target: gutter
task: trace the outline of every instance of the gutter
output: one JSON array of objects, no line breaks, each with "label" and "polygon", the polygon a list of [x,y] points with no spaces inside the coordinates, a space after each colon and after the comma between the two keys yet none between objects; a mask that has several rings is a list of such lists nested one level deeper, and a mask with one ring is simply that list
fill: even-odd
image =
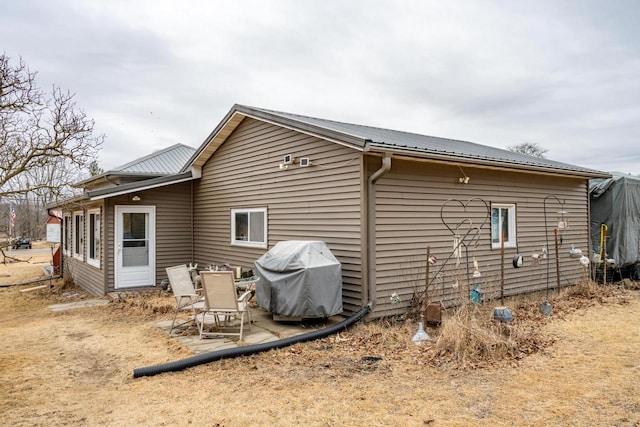
[{"label": "gutter", "polygon": [[177,175],[169,175],[164,177],[121,185],[118,187],[111,187],[103,189],[88,191],[87,195],[90,200],[94,201],[128,194],[138,192],[154,189],[160,187],[191,181],[193,178],[190,172]]},{"label": "gutter", "polygon": [[120,184],[116,182],[111,180],[110,175],[105,175],[105,177],[104,177],[106,181],[114,185],[115,186],[121,185]]},{"label": "gutter", "polygon": [[572,170],[571,165],[565,164],[559,164],[555,166],[550,165],[546,166],[521,163],[498,159],[486,158],[478,156],[468,156],[452,153],[440,153],[431,151],[427,152],[409,148],[393,147],[389,147],[382,144],[372,142],[366,147],[365,152],[376,153],[386,155],[392,155],[396,158],[412,161],[421,161],[466,166],[470,166],[495,170],[504,170],[518,172],[535,173],[557,177],[562,176],[573,178],[610,178],[610,173],[581,168]]},{"label": "gutter", "polygon": [[367,185],[367,215],[366,219],[367,239],[367,244],[368,286],[368,299],[372,311],[376,303],[376,212],[376,205],[375,184],[381,178],[391,169],[391,156],[385,152],[381,167],[368,178]]}]

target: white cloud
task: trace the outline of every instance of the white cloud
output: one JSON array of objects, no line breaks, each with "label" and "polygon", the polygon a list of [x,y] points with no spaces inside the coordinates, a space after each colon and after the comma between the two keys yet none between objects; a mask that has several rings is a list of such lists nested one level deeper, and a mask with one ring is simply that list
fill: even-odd
[{"label": "white cloud", "polygon": [[640,10],[635,1],[599,2],[533,1],[528,2],[470,1],[245,1],[223,2],[193,1],[98,2],[29,0],[7,4],[0,18],[0,36],[10,57],[22,55],[47,88],[52,82],[77,94],[77,102],[96,122],[96,129],[108,136],[100,161],[108,168],[179,141],[197,147],[234,103],[466,140],[503,147],[531,140],[549,149],[550,158],[592,168],[640,173],[637,144],[640,97],[640,32],[633,18]]}]

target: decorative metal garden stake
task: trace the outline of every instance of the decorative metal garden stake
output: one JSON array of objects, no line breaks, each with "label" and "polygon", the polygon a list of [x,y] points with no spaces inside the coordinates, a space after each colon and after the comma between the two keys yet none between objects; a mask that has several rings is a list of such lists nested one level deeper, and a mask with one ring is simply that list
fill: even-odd
[{"label": "decorative metal garden stake", "polygon": [[[549,245],[547,219],[547,212],[546,205],[549,198],[555,199],[561,205],[561,210],[558,212],[557,225],[554,229],[555,249],[557,281],[557,286],[559,289],[560,283],[558,248],[558,240],[561,246],[562,243],[562,231],[566,230],[568,226],[568,222],[565,216],[567,213],[564,209],[564,205],[565,201],[560,199],[555,195],[547,195],[544,199],[543,203],[545,231],[546,247],[548,249]],[[539,307],[541,313],[546,316],[550,316],[552,307],[549,301],[549,261],[547,257],[546,280],[546,288],[545,301]]]}]

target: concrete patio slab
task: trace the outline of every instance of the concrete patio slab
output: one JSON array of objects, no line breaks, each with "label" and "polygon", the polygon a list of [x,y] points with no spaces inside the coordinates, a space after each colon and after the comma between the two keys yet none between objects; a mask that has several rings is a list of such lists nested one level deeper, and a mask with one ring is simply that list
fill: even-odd
[{"label": "concrete patio slab", "polygon": [[[275,321],[272,314],[262,309],[253,309],[253,322],[250,329],[245,325],[242,346],[271,342],[323,328],[343,320],[342,316],[334,316],[328,319],[313,321],[289,322]],[[236,337],[214,336],[200,339],[196,329],[188,320],[184,326],[174,328],[170,336],[197,354],[232,348],[240,346]],[[168,334],[173,320],[164,320],[153,324]],[[192,330],[194,334],[184,335]],[[176,322],[185,322],[184,318]]]},{"label": "concrete patio slab", "polygon": [[69,310],[73,309],[77,309],[105,305],[111,301],[104,299],[89,299],[91,300],[86,300],[67,303],[51,305],[47,307],[52,311],[56,312]]}]

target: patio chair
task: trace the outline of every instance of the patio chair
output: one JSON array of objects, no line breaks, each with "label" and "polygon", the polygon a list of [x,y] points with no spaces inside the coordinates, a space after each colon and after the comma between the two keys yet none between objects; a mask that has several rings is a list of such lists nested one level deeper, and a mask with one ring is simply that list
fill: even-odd
[{"label": "patio chair", "polygon": [[[202,298],[197,295],[194,285],[191,279],[191,275],[186,265],[180,265],[166,268],[166,270],[172,291],[176,300],[176,307],[169,334],[173,331],[174,327],[180,326],[195,321],[196,314],[196,310],[204,306]],[[175,323],[179,311],[192,311],[192,317],[189,321],[181,323],[177,325]]]},{"label": "patio chair", "polygon": [[[201,339],[206,336],[216,336],[237,335],[242,341],[245,319],[245,315],[248,322],[248,326],[250,330],[252,321],[249,300],[252,295],[252,291],[248,290],[238,296],[232,271],[202,271],[200,276],[204,298],[204,306],[196,317],[199,329]],[[207,315],[211,315],[213,322],[216,327],[216,331],[208,332],[204,331]],[[234,316],[240,316],[239,332],[222,332],[226,329],[230,328],[237,329],[239,325],[231,324],[230,319]]]}]

